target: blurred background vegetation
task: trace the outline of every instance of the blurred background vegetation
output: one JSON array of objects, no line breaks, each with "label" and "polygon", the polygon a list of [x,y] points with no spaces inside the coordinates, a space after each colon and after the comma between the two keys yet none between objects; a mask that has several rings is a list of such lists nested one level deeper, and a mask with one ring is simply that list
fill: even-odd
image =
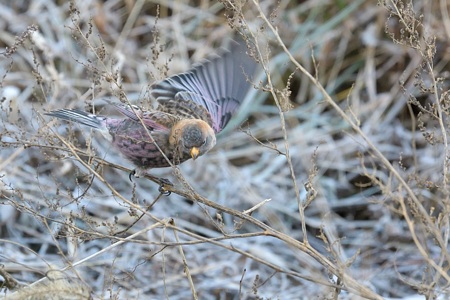
[{"label": "blurred background vegetation", "polygon": [[[1,0],[0,7],[0,293],[10,299],[164,299],[327,299],[390,298],[410,299],[421,294],[430,299],[450,297],[449,213],[449,77],[450,3],[443,1],[299,1],[287,0],[211,1],[111,0],[99,1]],[[111,149],[107,142],[84,128],[45,117],[43,112],[63,108],[75,108],[105,114],[115,114],[100,100],[127,101],[149,108],[153,105],[148,93],[151,83],[182,71],[226,45],[232,39],[243,39],[249,44],[249,54],[261,65],[261,74],[233,122],[219,135],[216,147],[209,154],[174,169],[151,170],[151,174],[168,178],[176,185],[169,197],[160,194],[156,183],[143,179],[127,180],[132,166]]]}]

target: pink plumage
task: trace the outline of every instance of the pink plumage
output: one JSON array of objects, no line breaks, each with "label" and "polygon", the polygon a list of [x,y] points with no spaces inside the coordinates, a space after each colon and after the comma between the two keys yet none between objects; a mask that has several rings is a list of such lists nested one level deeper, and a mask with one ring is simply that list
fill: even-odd
[{"label": "pink plumage", "polygon": [[122,118],[115,118],[90,114],[79,110],[62,109],[46,113],[48,115],[85,125],[101,131],[114,147],[136,166],[140,170],[146,170],[152,168],[166,167],[170,165],[169,161],[173,164],[179,164],[191,158],[195,159],[204,154],[214,147],[216,140],[215,134],[223,130],[243,100],[250,87],[248,80],[254,75],[256,68],[256,63],[244,53],[246,49],[242,44],[234,43],[230,50],[224,51],[195,66],[190,70],[184,73],[172,76],[155,84],[152,88],[151,94],[159,103],[155,110],[144,111],[137,107],[121,104],[112,104],[126,117]]}]

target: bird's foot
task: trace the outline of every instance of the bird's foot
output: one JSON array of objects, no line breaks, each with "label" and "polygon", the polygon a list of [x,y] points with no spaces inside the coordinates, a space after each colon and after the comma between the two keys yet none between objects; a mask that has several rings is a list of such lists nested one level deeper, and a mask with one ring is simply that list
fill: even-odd
[{"label": "bird's foot", "polygon": [[167,190],[166,186],[173,186],[173,185],[170,180],[169,180],[165,178],[161,178],[157,177],[145,172],[145,171],[138,169],[134,169],[129,175],[129,179],[132,183],[132,177],[136,177],[137,178],[142,177],[146,177],[154,181],[159,184],[159,186],[158,191],[163,194],[167,196],[171,194],[171,192]]},{"label": "bird's foot", "polygon": [[[138,178],[143,177],[144,177],[148,174],[145,169],[137,168],[133,170],[132,170],[129,175],[129,179],[132,183],[132,177]],[[152,177],[151,174],[150,176]]]},{"label": "bird's foot", "polygon": [[165,178],[158,178],[159,183],[160,185],[158,189],[159,192],[164,195],[169,196],[171,193],[171,191],[167,190],[166,186],[173,186],[173,185],[170,180],[169,180]]},{"label": "bird's foot", "polygon": [[132,177],[136,177],[136,170],[135,169],[129,173],[129,178],[130,182],[133,182]]}]

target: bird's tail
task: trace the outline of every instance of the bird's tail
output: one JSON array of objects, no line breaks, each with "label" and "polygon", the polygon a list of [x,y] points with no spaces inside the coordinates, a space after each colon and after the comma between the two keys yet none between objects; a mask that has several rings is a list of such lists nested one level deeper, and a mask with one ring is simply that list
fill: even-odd
[{"label": "bird's tail", "polygon": [[53,111],[44,114],[46,115],[56,117],[65,120],[70,121],[88,126],[97,129],[104,129],[104,118],[102,117],[87,113],[83,111],[74,109],[73,110],[65,109]]}]

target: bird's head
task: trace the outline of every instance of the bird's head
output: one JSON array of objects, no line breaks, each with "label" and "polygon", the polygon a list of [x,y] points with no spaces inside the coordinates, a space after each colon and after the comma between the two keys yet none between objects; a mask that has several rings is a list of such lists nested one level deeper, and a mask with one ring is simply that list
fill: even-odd
[{"label": "bird's head", "polygon": [[206,153],[213,148],[216,143],[216,138],[213,129],[204,121],[197,119],[185,119],[176,123],[171,130],[170,143],[178,146],[180,151],[184,155],[188,154],[194,160],[198,157]]}]

